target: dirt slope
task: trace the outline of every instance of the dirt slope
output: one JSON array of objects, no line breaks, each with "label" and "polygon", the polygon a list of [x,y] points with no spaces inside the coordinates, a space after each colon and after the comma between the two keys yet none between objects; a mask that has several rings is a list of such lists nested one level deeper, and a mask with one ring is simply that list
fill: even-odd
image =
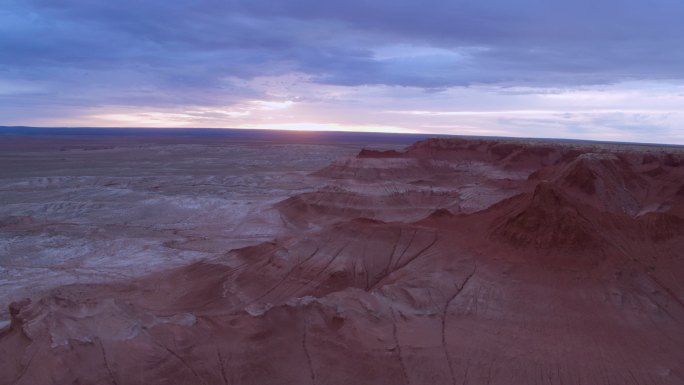
[{"label": "dirt slope", "polygon": [[64,286],[47,296],[11,304],[12,324],[0,334],[0,384],[447,384],[684,384],[684,156],[681,149],[567,142],[466,139],[436,139],[416,143],[402,152],[364,150],[355,158],[339,161],[315,174],[329,183],[319,191],[297,195],[277,204],[286,235],[260,245],[227,251],[213,259],[158,273],[133,282]]}]

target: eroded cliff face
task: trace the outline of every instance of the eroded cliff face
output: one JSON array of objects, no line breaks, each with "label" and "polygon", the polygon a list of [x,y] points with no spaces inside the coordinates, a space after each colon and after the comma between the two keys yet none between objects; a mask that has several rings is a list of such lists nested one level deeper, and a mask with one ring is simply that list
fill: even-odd
[{"label": "eroded cliff face", "polygon": [[226,251],[215,258],[146,276],[142,279],[101,285],[62,286],[47,296],[11,304],[12,324],[0,333],[0,383],[17,384],[489,384],[684,384],[684,156],[681,149],[563,142],[508,140],[435,139],[419,142],[402,152],[362,151],[356,158],[341,160],[315,174],[328,182],[318,191],[295,195],[273,206],[279,211],[285,235],[255,246]]}]

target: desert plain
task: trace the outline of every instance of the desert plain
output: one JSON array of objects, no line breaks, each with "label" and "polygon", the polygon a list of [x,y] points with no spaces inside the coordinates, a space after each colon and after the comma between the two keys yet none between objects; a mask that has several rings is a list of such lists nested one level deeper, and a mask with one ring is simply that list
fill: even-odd
[{"label": "desert plain", "polygon": [[0,150],[0,384],[500,384],[684,384],[684,147],[533,139],[358,135],[308,136],[303,133],[268,135],[187,135],[163,133],[95,135],[83,132],[57,135],[43,133],[3,135]]}]

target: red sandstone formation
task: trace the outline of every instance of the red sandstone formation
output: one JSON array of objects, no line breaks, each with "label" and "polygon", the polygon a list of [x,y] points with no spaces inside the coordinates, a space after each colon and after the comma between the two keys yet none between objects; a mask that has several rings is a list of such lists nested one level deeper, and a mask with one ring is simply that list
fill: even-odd
[{"label": "red sandstone formation", "polygon": [[154,274],[135,282],[59,287],[48,296],[11,304],[12,324],[0,334],[0,384],[292,384],[683,384],[684,378],[684,157],[682,149],[566,142],[468,139],[435,139],[417,143],[402,152],[362,151],[357,158],[337,162],[316,174],[329,180],[329,186],[316,192],[294,196],[276,205],[288,235],[256,246],[228,251],[216,259]]}]

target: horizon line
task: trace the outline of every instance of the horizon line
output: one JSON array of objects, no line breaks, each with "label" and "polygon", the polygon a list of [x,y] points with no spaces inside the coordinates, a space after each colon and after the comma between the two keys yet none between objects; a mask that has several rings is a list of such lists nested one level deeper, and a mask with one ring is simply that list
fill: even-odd
[{"label": "horizon line", "polygon": [[219,131],[227,131],[231,130],[240,131],[248,131],[271,132],[294,134],[300,133],[331,134],[369,134],[375,136],[418,136],[426,139],[431,137],[440,138],[460,138],[494,140],[529,140],[552,141],[575,142],[606,144],[614,144],[673,147],[684,147],[684,144],[648,142],[612,141],[604,140],[558,137],[536,137],[514,136],[477,135],[457,134],[444,134],[413,132],[404,132],[337,130],[303,130],[268,128],[260,128],[248,127],[244,128],[236,127],[146,127],[124,126],[54,126],[0,125],[0,134],[4,134],[2,130],[9,129],[74,130],[140,130],[163,131],[191,131],[196,130]]}]

